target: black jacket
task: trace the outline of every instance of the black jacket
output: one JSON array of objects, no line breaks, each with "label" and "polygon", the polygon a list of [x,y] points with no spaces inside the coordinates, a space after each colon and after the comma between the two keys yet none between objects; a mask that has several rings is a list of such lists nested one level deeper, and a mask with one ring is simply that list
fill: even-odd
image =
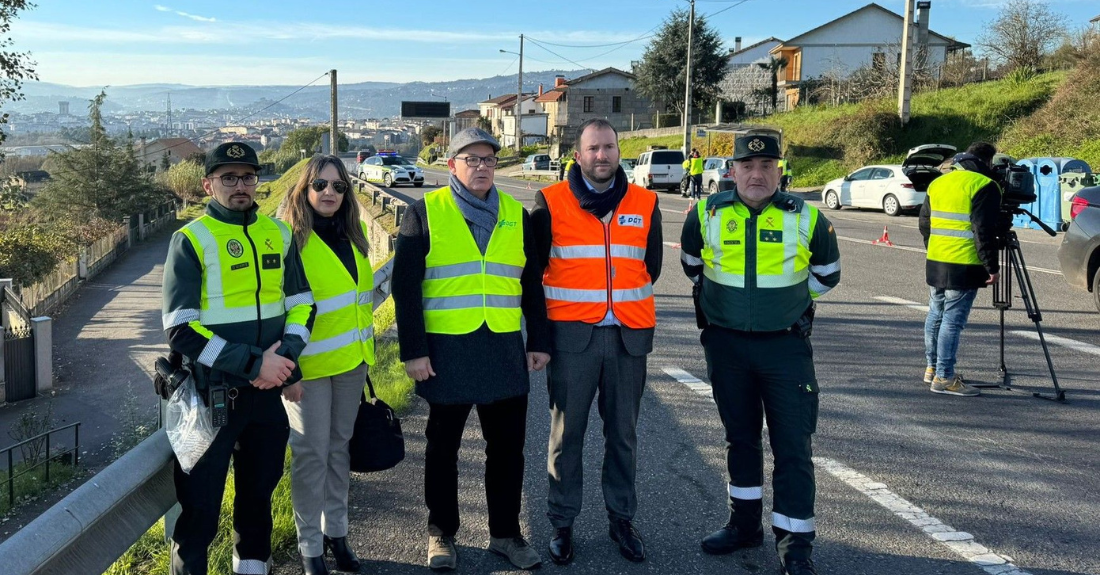
[{"label": "black jacket", "polygon": [[[971,265],[955,264],[926,260],[926,281],[929,286],[942,289],[964,290],[985,287],[990,276],[999,272],[999,252],[998,229],[1001,218],[1000,208],[1001,192],[996,182],[991,182],[978,191],[972,199],[970,215],[976,250],[982,265]],[[931,211],[930,201],[927,196],[919,212],[919,228],[926,248],[929,240]]]}]

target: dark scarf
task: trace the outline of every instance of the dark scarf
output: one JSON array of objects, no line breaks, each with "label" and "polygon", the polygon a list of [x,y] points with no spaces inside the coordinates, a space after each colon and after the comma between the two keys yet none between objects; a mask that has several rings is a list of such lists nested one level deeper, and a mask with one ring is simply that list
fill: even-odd
[{"label": "dark scarf", "polygon": [[452,194],[464,218],[468,221],[476,243],[483,255],[485,254],[487,247],[498,221],[499,197],[495,185],[491,187],[484,201],[478,198],[468,191],[462,183],[452,173],[449,184]]},{"label": "dark scarf", "polygon": [[568,174],[569,187],[580,204],[581,208],[602,220],[606,215],[616,209],[626,193],[627,187],[626,175],[622,167],[618,166],[612,186],[603,192],[597,193],[589,189],[588,185],[585,181],[578,163],[574,163]]}]

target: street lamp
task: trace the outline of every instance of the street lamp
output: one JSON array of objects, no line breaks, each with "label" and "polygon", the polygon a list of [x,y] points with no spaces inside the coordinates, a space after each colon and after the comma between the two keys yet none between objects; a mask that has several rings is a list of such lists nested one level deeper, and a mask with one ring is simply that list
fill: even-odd
[{"label": "street lamp", "polygon": [[521,152],[522,145],[521,140],[521,124],[522,116],[521,112],[522,94],[522,73],[523,51],[523,43],[524,37],[521,33],[520,37],[520,49],[519,53],[508,51],[502,49],[498,52],[505,53],[515,54],[519,57],[518,78],[518,83],[514,116],[515,114],[515,148],[518,156]]}]

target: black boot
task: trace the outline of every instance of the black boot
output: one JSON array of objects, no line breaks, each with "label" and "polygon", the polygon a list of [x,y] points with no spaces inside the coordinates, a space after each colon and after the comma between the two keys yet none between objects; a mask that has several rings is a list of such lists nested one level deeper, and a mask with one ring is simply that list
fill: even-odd
[{"label": "black boot", "polygon": [[640,562],[645,560],[645,552],[644,543],[640,535],[629,519],[614,519],[610,521],[609,532],[610,537],[618,544],[621,555],[625,558],[633,562]]},{"label": "black boot", "polygon": [[302,563],[305,575],[329,575],[329,571],[325,562],[323,556],[315,557],[306,557],[302,556]]},{"label": "black boot", "polygon": [[327,551],[331,552],[336,562],[337,570],[347,572],[359,572],[361,566],[358,558],[352,548],[348,545],[346,537],[331,538],[327,536],[323,536],[324,547]]},{"label": "black boot", "polygon": [[731,514],[730,518],[725,526],[703,538],[700,546],[705,553],[718,555],[731,553],[739,549],[757,547],[763,544],[763,530],[758,521],[755,525],[755,529],[744,526],[745,521],[738,521],[735,515]]},{"label": "black boot", "polygon": [[793,559],[787,561],[783,567],[782,575],[817,575],[817,572],[812,561],[808,559]]},{"label": "black boot", "polygon": [[554,563],[560,565],[565,565],[571,562],[574,557],[574,549],[572,541],[572,527],[557,528],[554,536],[549,544],[549,553]]}]

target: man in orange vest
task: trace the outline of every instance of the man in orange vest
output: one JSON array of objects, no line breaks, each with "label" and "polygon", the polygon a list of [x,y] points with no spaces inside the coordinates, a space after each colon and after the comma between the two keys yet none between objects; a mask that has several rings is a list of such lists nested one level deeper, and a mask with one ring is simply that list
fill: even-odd
[{"label": "man in orange vest", "polygon": [[573,559],[572,526],[582,504],[582,448],[591,404],[597,393],[605,440],[602,486],[610,524],[609,533],[626,559],[637,562],[645,560],[644,542],[632,523],[637,507],[635,484],[637,447],[636,426],[646,375],[646,356],[652,349],[655,315],[652,285],[660,274],[663,248],[660,213],[655,193],[629,183],[619,164],[620,154],[616,129],[604,119],[591,119],[580,125],[574,164],[564,181],[537,192],[531,220],[538,252],[546,270],[543,277],[548,316],[551,321],[553,363],[548,368],[551,422],[548,465],[549,484],[548,515],[556,532],[548,548],[554,563],[567,564]]}]

